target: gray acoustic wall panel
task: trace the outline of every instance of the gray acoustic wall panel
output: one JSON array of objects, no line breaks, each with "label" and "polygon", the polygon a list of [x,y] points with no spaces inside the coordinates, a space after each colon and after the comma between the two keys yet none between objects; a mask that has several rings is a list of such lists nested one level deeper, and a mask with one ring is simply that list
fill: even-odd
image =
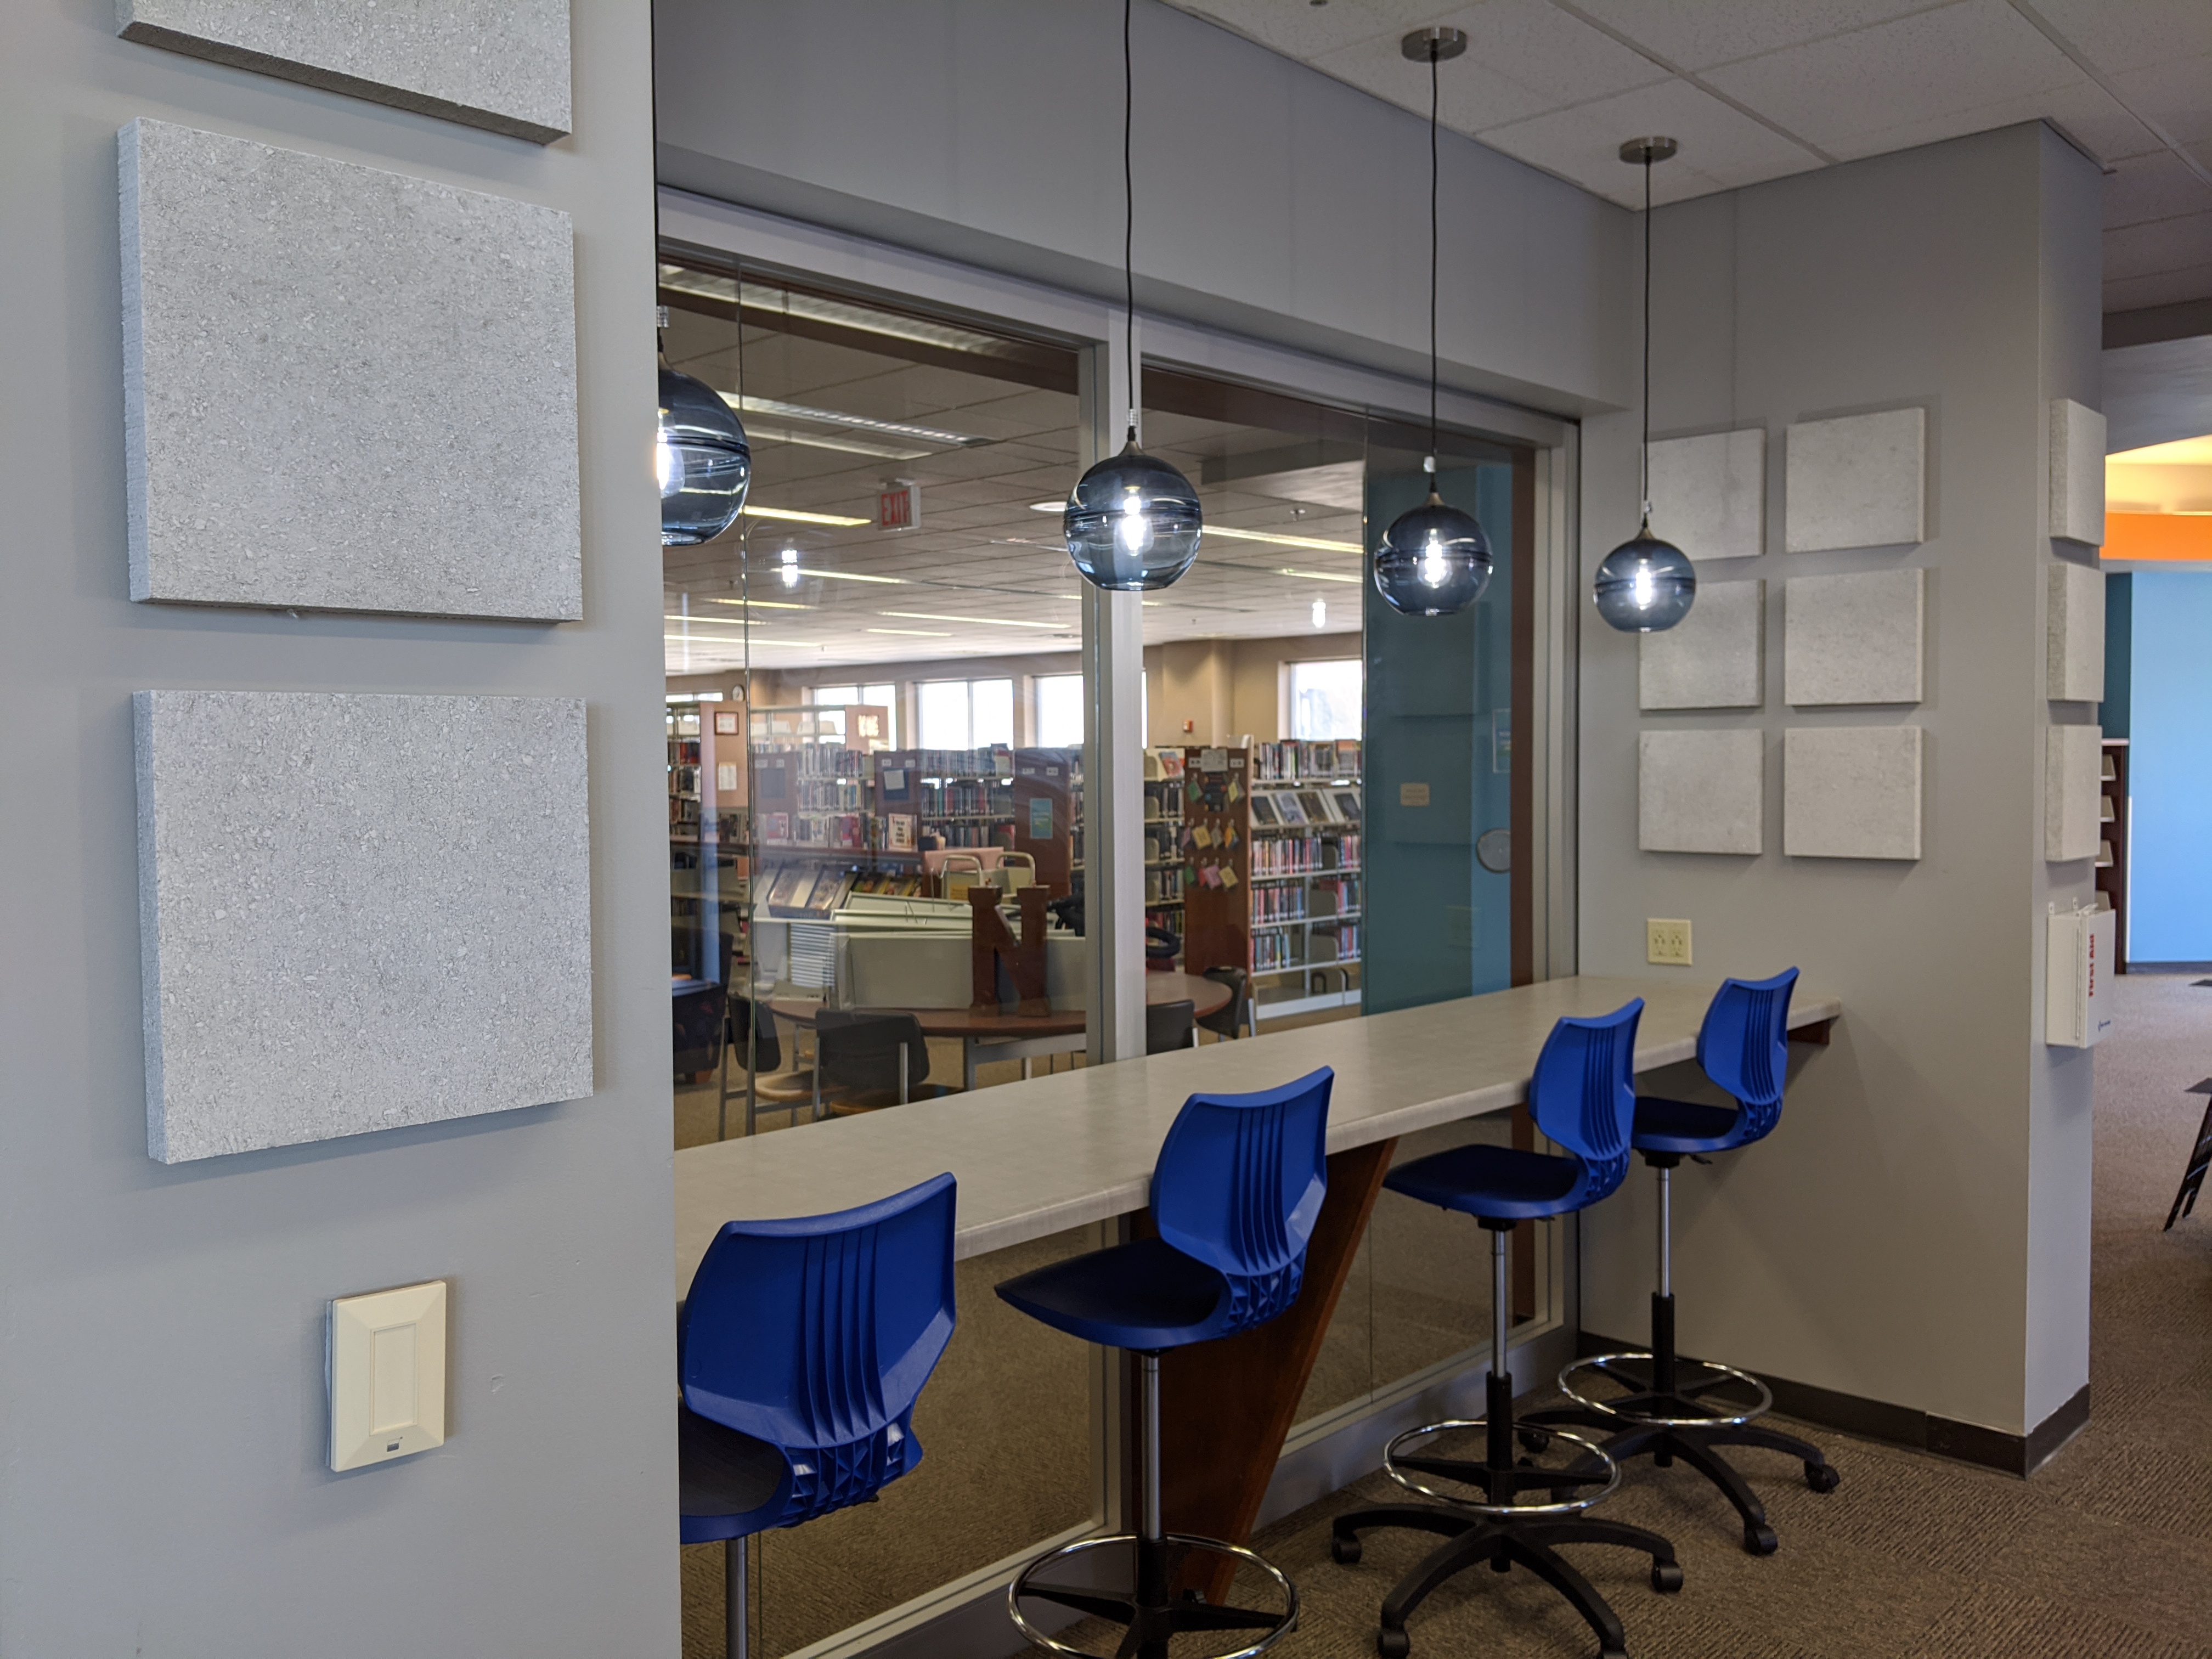
[{"label": "gray acoustic wall panel", "polygon": [[1923,539],[1925,414],[1917,407],[1790,425],[1785,436],[1785,550],[1796,552],[1919,544]]},{"label": "gray acoustic wall panel", "polygon": [[2055,700],[2100,702],[2105,696],[2105,574],[2097,568],[2061,561],[2050,568],[2047,615],[2047,697]]},{"label": "gray acoustic wall panel", "polygon": [[131,40],[544,143],[564,136],[571,124],[568,0],[117,0],[118,30]]},{"label": "gray acoustic wall panel", "polygon": [[2059,861],[2091,858],[2097,854],[2101,833],[2100,812],[2101,796],[2101,730],[2094,726],[2067,725],[2047,728],[2045,790],[2045,854],[2046,860]]},{"label": "gray acoustic wall panel", "polygon": [[1757,855],[1763,848],[1764,732],[1755,728],[1645,731],[1638,735],[1638,845],[1641,850]]},{"label": "gray acoustic wall panel", "polygon": [[2061,398],[2050,404],[2050,465],[2049,535],[2100,547],[2105,541],[2105,473],[2106,422],[2104,415],[2073,400]]},{"label": "gray acoustic wall panel", "polygon": [[582,1097],[593,1091],[586,719],[580,699],[154,690],[135,697],[149,1152],[167,1164]]},{"label": "gray acoustic wall panel", "polygon": [[1680,547],[1696,562],[1759,556],[1765,552],[1765,430],[1757,428],[1655,442],[1650,447],[1650,485],[1654,532]]},{"label": "gray acoustic wall panel", "polygon": [[556,620],[581,616],[574,265],[569,216],[549,208],[144,118],[124,129],[120,142],[126,452],[132,597],[137,600]]},{"label": "gray acoustic wall panel", "polygon": [[1917,568],[1792,578],[1784,586],[1784,701],[1793,706],[1918,702],[1923,696],[1925,572]]},{"label": "gray acoustic wall panel", "polygon": [[1763,581],[1700,582],[1691,612],[1673,629],[1639,635],[1639,707],[1644,709],[1757,708],[1763,704]]},{"label": "gray acoustic wall panel", "polygon": [[1917,860],[1921,855],[1923,732],[1917,725],[1902,726],[1785,728],[1784,781],[1784,851],[1790,856]]}]

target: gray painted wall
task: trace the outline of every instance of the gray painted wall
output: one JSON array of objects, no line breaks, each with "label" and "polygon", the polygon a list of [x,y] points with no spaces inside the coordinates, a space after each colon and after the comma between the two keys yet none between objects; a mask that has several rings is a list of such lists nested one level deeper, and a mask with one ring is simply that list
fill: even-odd
[{"label": "gray painted wall", "polygon": [[[1583,615],[1581,723],[1581,967],[1588,973],[1657,973],[1644,964],[1644,918],[1690,917],[1698,975],[1765,975],[1793,963],[1846,1006],[1832,1048],[1799,1052],[1782,1125],[1767,1142],[1676,1176],[1676,1280],[1684,1349],[1784,1376],[2016,1433],[2042,1420],[2087,1381],[2090,1055],[2041,1044],[2045,901],[2088,894],[2089,866],[2044,864],[2040,775],[2048,723],[2094,718],[2094,706],[2045,702],[2046,401],[2098,402],[2098,172],[2042,127],[2027,125],[1805,175],[1661,210],[1656,227],[1654,430],[1664,436],[1763,423],[1769,428],[1768,548],[1779,548],[1785,423],[1916,402],[1929,411],[1929,537],[1919,548],[1765,556],[1708,568],[1709,577],[1765,577],[1775,600],[1787,575],[1924,566],[1929,573],[1927,691],[1919,708],[1790,710],[1781,701],[1782,605],[1768,613],[1769,690],[1763,710],[1638,716],[1636,643]],[[1927,728],[1923,857],[1912,864],[1785,858],[1779,851],[1781,728],[1913,723]],[[1753,859],[1636,851],[1636,732],[1677,726],[1757,727],[1768,738],[1768,853]],[[1584,1327],[1641,1340],[1651,1274],[1651,1176],[1638,1168],[1623,1196],[1584,1218]],[[1585,564],[1634,530],[1634,417],[1585,422]]]},{"label": "gray painted wall", "polygon": [[[575,9],[575,136],[545,149],[120,40],[102,0],[27,0],[9,8],[0,75],[7,188],[0,225],[0,1650],[13,1655],[269,1656],[674,1654],[678,1603],[668,1264],[672,1236],[658,580],[651,473],[649,64],[644,0],[595,0]],[[143,114],[555,205],[575,216],[583,426],[585,620],[560,628],[150,607],[127,599],[116,132]],[[145,1154],[130,696],[151,687],[519,693],[588,702],[598,1094],[586,1102],[165,1169]],[[452,1279],[450,1439],[443,1449],[337,1477],[324,1469],[323,1312],[327,1297],[437,1276]],[[298,1018],[312,1042],[319,1010],[303,993]],[[482,414],[498,419],[502,388],[489,385]]]},{"label": "gray painted wall", "polygon": [[[1109,0],[658,0],[659,173],[665,184],[1093,295],[1121,295],[1121,6]],[[1428,134],[1425,121],[1154,0],[1135,8],[1138,294],[1140,306],[1395,373],[1426,374]],[[1630,215],[1511,159],[1446,132],[1442,140],[1441,347],[1448,384],[1566,414],[1632,399]]]}]

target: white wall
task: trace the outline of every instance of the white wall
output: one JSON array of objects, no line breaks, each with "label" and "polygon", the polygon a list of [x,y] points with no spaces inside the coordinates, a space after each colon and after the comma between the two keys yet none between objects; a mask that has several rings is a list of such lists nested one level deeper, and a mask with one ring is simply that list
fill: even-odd
[{"label": "white wall", "polygon": [[[672,1234],[657,547],[647,446],[652,428],[649,64],[642,0],[590,0],[574,9],[574,136],[546,149],[119,40],[103,0],[13,0],[0,55],[6,189],[0,196],[0,1652],[22,1656],[578,1656],[675,1654],[678,1603],[669,1259]],[[558,628],[137,606],[127,597],[116,131],[142,114],[559,206],[575,216],[586,620]],[[538,693],[589,702],[598,1094],[571,1104],[165,1169],[146,1157],[130,695],[143,687]],[[450,1442],[441,1450],[340,1476],[324,1468],[323,1317],[327,1297],[437,1276],[452,1279]],[[300,1039],[316,1042],[314,995],[297,989]],[[455,418],[499,418],[499,387]]]},{"label": "white wall", "polygon": [[[1766,705],[1757,712],[1638,716],[1636,643],[1583,615],[1581,722],[1581,969],[1644,975],[1646,916],[1692,918],[1698,976],[1768,975],[1792,963],[1846,1006],[1832,1048],[1801,1054],[1780,1128],[1762,1145],[1677,1175],[1676,1280],[1683,1348],[1790,1379],[2018,1435],[2042,1420],[2087,1382],[2090,1056],[2041,1044],[2041,926],[2045,899],[2087,896],[2089,866],[2043,862],[2040,779],[2045,732],[2045,402],[2057,396],[2097,403],[2099,173],[2048,131],[2031,125],[1819,172],[1660,210],[1656,233],[1654,428],[1661,436],[1764,424],[1769,431],[1768,548],[1781,547],[1785,424],[1911,403],[1928,410],[1929,539],[1915,550],[1786,555],[1705,568],[1704,580],[1762,577],[1768,582]],[[1790,575],[1903,567],[1929,569],[1927,696],[1920,708],[1791,711],[1782,703],[1783,581]],[[1914,722],[1927,728],[1923,857],[1912,864],[1784,858],[1780,850],[1782,727]],[[1689,725],[1757,727],[1767,734],[1766,848],[1758,858],[1641,854],[1636,849],[1637,732]],[[1585,1328],[1640,1340],[1651,1279],[1650,1175],[1638,1169],[1625,1196],[1585,1218]],[[1584,571],[1634,527],[1634,417],[1585,422]]]},{"label": "white wall", "polygon": [[[668,185],[1085,293],[1119,298],[1122,291],[1121,7],[1113,0],[658,0],[659,176]],[[1154,0],[1135,7],[1137,264],[1139,306],[1390,372],[1426,376],[1428,268],[1426,122]],[[1441,145],[1445,383],[1560,412],[1626,404],[1632,396],[1627,213],[1510,158],[1447,132]]]}]

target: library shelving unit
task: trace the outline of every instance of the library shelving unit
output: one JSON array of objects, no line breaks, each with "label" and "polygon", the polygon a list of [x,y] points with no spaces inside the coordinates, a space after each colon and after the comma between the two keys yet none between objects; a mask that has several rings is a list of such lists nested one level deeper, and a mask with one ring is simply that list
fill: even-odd
[{"label": "library shelving unit", "polygon": [[911,818],[902,827],[884,807],[878,774],[888,758],[889,711],[877,705],[754,708],[749,726],[752,779],[753,828],[757,831],[763,915],[781,919],[823,921],[853,890],[910,896],[921,892],[921,866]]},{"label": "library shelving unit", "polygon": [[2126,973],[2128,917],[2126,913],[2129,811],[2127,770],[2130,750],[2127,738],[2104,738],[2101,744],[2100,848],[2095,860],[2094,886],[2102,907],[2110,908],[2115,915],[2115,972]]},{"label": "library shelving unit", "polygon": [[1033,859],[1036,880],[1054,897],[1068,895],[1081,868],[1082,751],[1080,748],[1030,748],[1013,750],[1011,789],[1012,849]]},{"label": "library shelving unit", "polygon": [[1145,872],[1145,918],[1148,927],[1160,927],[1181,939],[1184,934],[1184,883],[1186,866],[1182,843],[1184,806],[1185,750],[1179,747],[1147,749],[1144,766]]},{"label": "library shelving unit", "polygon": [[732,936],[732,961],[742,963],[749,955],[749,874],[742,704],[682,700],[666,705],[667,785],[671,870],[672,957],[684,972],[711,971],[703,944],[717,932]]}]

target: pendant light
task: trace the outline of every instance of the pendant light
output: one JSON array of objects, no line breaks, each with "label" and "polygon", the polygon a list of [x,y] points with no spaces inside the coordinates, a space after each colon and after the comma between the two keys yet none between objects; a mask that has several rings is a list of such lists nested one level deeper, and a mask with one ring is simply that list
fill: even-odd
[{"label": "pendant light", "polygon": [[1064,508],[1063,530],[1069,554],[1084,578],[1103,590],[1124,592],[1158,590],[1172,584],[1186,573],[1197,556],[1202,530],[1202,508],[1194,489],[1175,467],[1139,450],[1137,437],[1136,363],[1133,349],[1133,76],[1131,30],[1132,0],[1123,0],[1126,356],[1128,423],[1126,448],[1089,469],[1076,483]]},{"label": "pendant light", "polygon": [[1438,121],[1439,63],[1465,52],[1466,33],[1456,28],[1437,26],[1411,32],[1401,42],[1404,57],[1429,64],[1431,72],[1430,447],[1424,465],[1431,484],[1425,501],[1400,515],[1389,527],[1375,551],[1372,578],[1379,595],[1397,611],[1413,616],[1455,615],[1474,604],[1486,589],[1492,568],[1492,547],[1475,518],[1446,502],[1436,489],[1437,462]]},{"label": "pendant light", "polygon": [[[750,447],[740,420],[721,396],[701,380],[668,368],[664,356],[659,372],[659,424],[654,461],[661,500],[663,545],[688,546],[706,543],[727,530],[742,511],[750,484]],[[659,309],[659,325],[666,327],[667,308]]]},{"label": "pendant light", "polygon": [[1670,137],[1655,137],[1630,140],[1620,148],[1622,161],[1644,167],[1644,317],[1641,459],[1642,520],[1638,534],[1610,552],[1600,564],[1594,584],[1593,600],[1603,621],[1620,631],[1646,633],[1670,629],[1687,615],[1695,599],[1696,579],[1692,562],[1680,548],[1651,534],[1649,465],[1650,324],[1651,166],[1676,154],[1678,144]]}]

